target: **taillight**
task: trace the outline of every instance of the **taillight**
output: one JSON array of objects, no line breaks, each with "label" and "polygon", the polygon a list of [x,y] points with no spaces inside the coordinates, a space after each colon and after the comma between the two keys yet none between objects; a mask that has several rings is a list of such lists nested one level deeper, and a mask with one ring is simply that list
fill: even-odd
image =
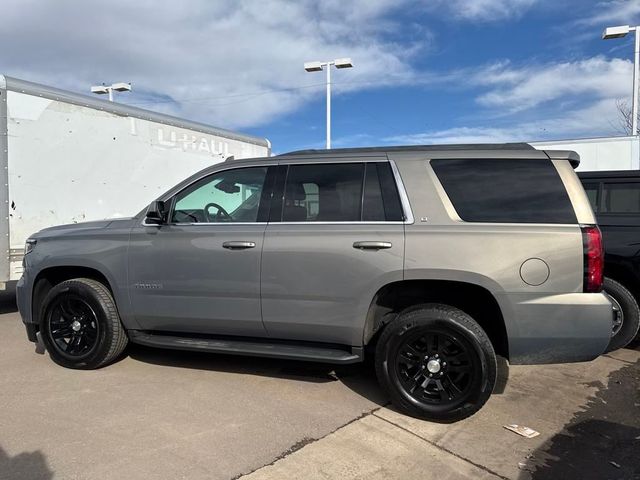
[{"label": "taillight", "polygon": [[601,231],[598,226],[592,225],[587,226],[581,226],[583,240],[584,266],[583,291],[592,293],[601,291],[603,284],[604,256],[604,251]]}]

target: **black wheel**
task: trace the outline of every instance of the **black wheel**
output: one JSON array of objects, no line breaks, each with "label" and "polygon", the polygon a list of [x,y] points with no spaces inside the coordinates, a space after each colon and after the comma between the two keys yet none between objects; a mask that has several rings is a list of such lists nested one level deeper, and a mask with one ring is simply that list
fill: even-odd
[{"label": "black wheel", "polygon": [[455,421],[468,417],[480,409],[489,398],[496,383],[497,367],[496,357],[492,344],[484,331],[470,316],[458,309],[441,304],[424,304],[405,310],[383,330],[376,349],[376,371],[379,381],[389,394],[394,405],[404,413],[420,418],[443,421]]},{"label": "black wheel", "polygon": [[42,339],[52,360],[58,364],[68,368],[83,369],[93,369],[101,367],[113,361],[122,353],[128,342],[127,336],[121,323],[113,297],[107,288],[101,283],[95,280],[79,278],[63,282],[53,287],[45,299],[43,306],[43,316],[41,322]]},{"label": "black wheel", "polygon": [[626,346],[637,336],[640,325],[640,310],[637,302],[631,292],[618,282],[609,278],[605,277],[604,282],[604,292],[612,304],[612,336],[605,352],[609,352]]}]

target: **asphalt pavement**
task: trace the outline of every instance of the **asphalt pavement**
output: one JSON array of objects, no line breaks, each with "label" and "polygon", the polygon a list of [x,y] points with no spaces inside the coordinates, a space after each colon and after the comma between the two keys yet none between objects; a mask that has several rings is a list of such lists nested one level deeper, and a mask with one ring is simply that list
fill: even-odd
[{"label": "asphalt pavement", "polygon": [[[344,367],[132,347],[124,359],[98,371],[74,371],[59,367],[29,344],[11,298],[0,304],[0,479],[236,479],[287,479],[370,478],[425,479],[482,478],[537,479],[640,478],[640,351],[623,350],[584,364],[509,368],[509,380],[477,415],[456,424],[437,424],[406,417],[390,407],[369,366]],[[540,436],[528,440],[502,428],[512,422],[539,430]]]}]

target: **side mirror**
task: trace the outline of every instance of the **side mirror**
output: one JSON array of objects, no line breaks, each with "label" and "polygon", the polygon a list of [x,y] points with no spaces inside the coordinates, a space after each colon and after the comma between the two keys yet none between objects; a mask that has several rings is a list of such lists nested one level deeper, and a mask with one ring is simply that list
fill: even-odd
[{"label": "side mirror", "polygon": [[145,218],[145,224],[160,225],[166,223],[167,219],[168,213],[166,209],[164,201],[153,201],[149,206],[146,213]]}]

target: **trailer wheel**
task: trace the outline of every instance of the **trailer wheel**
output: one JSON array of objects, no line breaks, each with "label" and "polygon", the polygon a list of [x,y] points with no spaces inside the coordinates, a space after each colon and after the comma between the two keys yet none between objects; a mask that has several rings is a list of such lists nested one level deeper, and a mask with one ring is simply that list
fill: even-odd
[{"label": "trailer wheel", "polygon": [[114,300],[109,290],[101,283],[93,279],[79,278],[62,282],[52,288],[45,299],[43,306],[43,315],[41,327],[43,341],[52,360],[61,366],[77,369],[95,369],[106,365],[115,360],[124,350],[128,342],[127,335],[121,323]]}]

